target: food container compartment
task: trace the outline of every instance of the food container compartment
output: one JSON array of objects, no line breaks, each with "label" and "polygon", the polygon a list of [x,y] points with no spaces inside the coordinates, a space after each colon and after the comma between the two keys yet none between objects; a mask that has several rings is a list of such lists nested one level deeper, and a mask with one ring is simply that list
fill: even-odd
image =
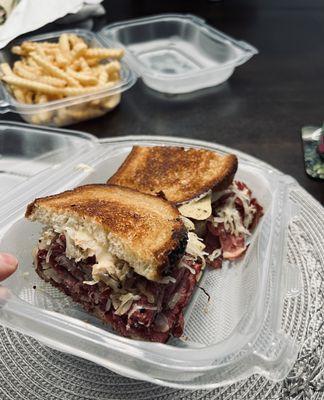
[{"label": "food container compartment", "polygon": [[142,78],[146,84],[153,89],[166,93],[183,93],[190,92],[200,89],[217,85],[227,80],[232,74],[235,68],[250,59],[257,51],[254,47],[245,42],[235,40],[210,26],[202,19],[191,15],[171,14],[166,14],[115,23],[107,26],[99,33],[106,39],[115,46],[124,47],[127,52],[126,58],[130,65]]},{"label": "food container compartment", "polygon": [[[167,386],[191,389],[207,389],[234,382],[257,373],[275,381],[285,377],[297,357],[298,345],[280,327],[283,300],[287,294],[298,295],[298,267],[292,268],[285,264],[287,226],[296,211],[289,197],[290,186],[294,183],[293,179],[271,170],[259,163],[253,163],[240,154],[237,178],[246,182],[265,209],[265,214],[251,240],[249,248],[243,259],[231,264],[225,264],[221,270],[206,270],[200,284],[212,297],[208,303],[205,293],[197,288],[185,315],[186,322],[183,340],[171,339],[167,344],[153,343],[120,337],[57,290],[39,279],[33,269],[31,252],[40,234],[41,226],[24,219],[23,215],[27,204],[36,197],[52,194],[86,183],[102,183],[115,172],[134,145],[167,145],[194,146],[225,153],[230,151],[223,147],[205,142],[174,138],[138,136],[103,140],[81,156],[68,162],[57,171],[48,171],[46,179],[41,180],[33,178],[22,184],[11,200],[7,197],[0,209],[0,249],[18,254],[20,262],[20,270],[4,282],[0,304],[0,323],[36,338],[52,347],[93,361],[125,376]],[[80,163],[88,165],[87,169],[81,170],[74,168]]]},{"label": "food container compartment", "polygon": [[[171,339],[168,344],[151,343],[124,338],[117,335],[57,290],[39,279],[33,269],[31,251],[38,239],[41,227],[24,219],[23,214],[27,204],[36,197],[56,193],[85,183],[104,182],[115,172],[134,145],[175,145],[200,147],[227,153],[226,148],[204,142],[171,138],[143,137],[139,136],[104,140],[73,160],[69,160],[57,171],[47,171],[46,179],[41,182],[35,177],[20,185],[13,197],[7,196],[0,210],[0,248],[17,254],[20,261],[20,271],[4,282],[0,304],[0,322],[25,334],[30,335],[59,350],[83,357],[102,365],[122,375],[163,385],[186,389],[210,388],[234,382],[257,372],[271,380],[279,380],[286,376],[298,354],[298,347],[292,338],[280,329],[282,306],[285,295],[298,295],[298,267],[292,268],[285,264],[287,226],[295,211],[289,195],[292,179],[246,159],[240,154],[237,179],[242,179],[250,186],[266,211],[257,230],[253,235],[246,256],[234,264],[225,264],[221,270],[206,270],[200,284],[212,297],[208,303],[205,293],[198,288],[185,314],[185,340]],[[89,167],[80,171],[74,167],[81,163]]]},{"label": "food container compartment", "polygon": [[29,125],[9,122],[0,122],[0,197],[2,199],[16,186],[48,168],[57,168],[73,155],[75,158],[91,147],[91,142],[96,142],[96,139],[92,135],[81,132],[48,129],[44,131],[38,127]]},{"label": "food container compartment", "polygon": [[[93,118],[101,116],[112,110],[119,104],[121,97],[121,93],[130,88],[136,82],[136,74],[128,67],[127,62],[121,60],[120,81],[114,86],[108,89],[101,89],[89,94],[68,97],[61,100],[50,101],[43,104],[26,104],[18,102],[11,93],[6,84],[2,82],[0,89],[0,113],[10,112],[9,111],[17,113],[27,122],[34,124],[38,124],[57,127],[65,126]],[[83,38],[90,47],[112,47],[108,42],[104,42],[99,36],[92,32],[87,30],[75,29],[28,37],[18,41],[13,42],[0,51],[0,63],[6,62],[11,66],[19,57],[11,53],[11,48],[25,40],[56,42],[61,34],[66,33],[73,33]]]}]

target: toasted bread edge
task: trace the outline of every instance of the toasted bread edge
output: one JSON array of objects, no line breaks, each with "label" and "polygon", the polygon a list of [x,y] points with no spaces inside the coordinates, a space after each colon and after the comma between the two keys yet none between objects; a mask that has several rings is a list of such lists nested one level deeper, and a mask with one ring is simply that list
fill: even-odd
[{"label": "toasted bread edge", "polygon": [[[160,197],[158,201],[163,201],[167,206],[172,208],[175,213],[173,216],[174,220],[174,226],[172,236],[154,255],[151,266],[145,274],[140,274],[150,280],[157,281],[161,279],[168,274],[168,271],[184,254],[188,238],[187,231],[180,217],[178,209],[171,203]],[[26,219],[31,219],[36,207],[41,206],[43,201],[45,201],[43,205],[46,208],[46,200],[59,199],[62,195],[81,190],[86,187],[94,189],[99,186],[104,187],[114,186],[130,192],[139,193],[143,196],[153,197],[156,201],[157,196],[142,193],[136,190],[111,184],[108,185],[104,184],[88,184],[90,185],[85,185],[57,194],[35,199],[32,203],[28,204],[25,215]]]},{"label": "toasted bread edge", "polygon": [[[169,202],[175,205],[179,205],[183,203],[188,202],[210,190],[214,191],[218,191],[226,189],[232,182],[238,167],[238,161],[237,157],[233,154],[227,154],[229,155],[222,156],[225,160],[225,165],[221,177],[217,177],[216,179],[210,181],[208,185],[201,186],[199,190],[195,194],[195,196],[186,197],[186,196],[179,197],[178,201],[171,201]],[[132,160],[140,151],[141,146],[133,146],[132,150],[119,168],[114,175],[107,180],[107,184],[112,184],[116,185],[116,183],[120,177],[127,171],[129,164]]]}]

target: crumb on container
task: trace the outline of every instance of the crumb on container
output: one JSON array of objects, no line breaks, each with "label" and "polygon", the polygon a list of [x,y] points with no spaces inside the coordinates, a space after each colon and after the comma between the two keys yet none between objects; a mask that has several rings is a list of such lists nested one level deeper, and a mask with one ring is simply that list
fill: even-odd
[{"label": "crumb on container", "polygon": [[95,170],[94,168],[87,164],[83,163],[79,163],[79,164],[75,166],[75,170],[78,170],[87,172],[91,173],[89,172],[94,172]]}]

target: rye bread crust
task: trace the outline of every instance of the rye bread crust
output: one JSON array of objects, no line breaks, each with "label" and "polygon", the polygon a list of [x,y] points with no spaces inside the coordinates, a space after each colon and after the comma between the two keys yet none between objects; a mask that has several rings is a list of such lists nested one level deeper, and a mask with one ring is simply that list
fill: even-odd
[{"label": "rye bread crust", "polygon": [[148,194],[160,195],[176,205],[187,202],[209,191],[219,191],[225,189],[231,184],[237,169],[238,163],[237,158],[234,154],[220,155],[214,152],[202,149],[160,146],[150,147],[134,146],[132,150],[124,162],[113,176],[106,182],[109,184],[115,184],[135,189]]}]

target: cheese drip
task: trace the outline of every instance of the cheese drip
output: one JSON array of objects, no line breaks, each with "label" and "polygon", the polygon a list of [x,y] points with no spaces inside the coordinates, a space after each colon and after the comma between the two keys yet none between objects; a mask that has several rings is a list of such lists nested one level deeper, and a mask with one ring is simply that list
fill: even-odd
[{"label": "cheese drip", "polygon": [[118,287],[118,281],[124,281],[130,269],[128,263],[120,260],[107,250],[108,246],[107,239],[103,237],[100,242],[95,236],[95,233],[93,234],[81,227],[75,229],[71,227],[56,227],[53,229],[48,229],[43,232],[39,248],[48,246],[56,233],[64,234],[66,241],[66,256],[71,259],[73,259],[77,262],[93,256],[96,256],[96,264],[93,265],[92,270],[92,281],[85,281],[86,284],[94,284],[97,282],[102,281],[114,289]]}]

